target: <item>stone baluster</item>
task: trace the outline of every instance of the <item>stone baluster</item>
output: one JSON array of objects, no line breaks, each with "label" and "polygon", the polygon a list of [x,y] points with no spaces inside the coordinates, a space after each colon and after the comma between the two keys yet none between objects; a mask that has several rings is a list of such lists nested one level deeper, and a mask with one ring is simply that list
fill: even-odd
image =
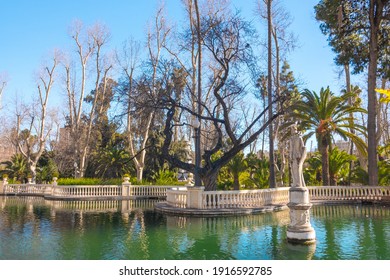
[{"label": "stone baluster", "polygon": [[6,190],[6,187],[8,183],[8,177],[4,176],[2,182],[0,184],[0,194],[4,194]]}]

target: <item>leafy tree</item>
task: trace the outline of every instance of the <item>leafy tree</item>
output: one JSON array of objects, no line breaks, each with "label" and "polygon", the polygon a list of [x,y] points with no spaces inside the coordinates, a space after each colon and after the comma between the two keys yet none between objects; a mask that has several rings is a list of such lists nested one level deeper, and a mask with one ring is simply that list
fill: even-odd
[{"label": "leafy tree", "polygon": [[324,34],[328,35],[329,41],[334,50],[337,54],[336,63],[343,65],[347,65],[352,64],[355,73],[359,73],[366,69],[368,70],[368,78],[367,82],[368,94],[368,124],[367,128],[368,140],[368,153],[369,185],[376,185],[378,181],[377,148],[377,109],[378,105],[375,90],[378,74],[388,80],[390,71],[389,65],[389,35],[390,27],[389,23],[390,17],[390,0],[359,0],[355,1],[337,0],[323,0],[315,7],[317,20],[322,21],[321,28]]},{"label": "leafy tree", "polygon": [[330,151],[329,162],[330,184],[331,185],[339,185],[337,184],[346,185],[348,182],[349,168],[349,164],[352,160],[356,160],[356,157],[347,153],[346,151],[341,150],[336,147],[335,147]]},{"label": "leafy tree", "polygon": [[[254,31],[250,24],[242,19],[239,14],[233,14],[226,9],[223,14],[202,14],[202,46],[204,58],[208,58],[209,67],[203,69],[203,75],[209,78],[207,83],[203,80],[203,91],[208,93],[196,104],[201,106],[201,114],[190,102],[197,93],[191,92],[188,86],[180,97],[173,91],[172,82],[167,80],[164,94],[156,105],[165,109],[166,116],[164,130],[165,139],[162,149],[163,156],[172,166],[181,168],[193,173],[196,165],[186,163],[171,155],[169,151],[173,139],[175,122],[174,116],[181,116],[184,124],[185,116],[188,119],[195,118],[199,119],[204,132],[201,137],[209,140],[202,150],[202,159],[199,174],[207,190],[215,190],[217,177],[220,169],[227,164],[239,153],[257,139],[259,135],[267,129],[268,125],[282,113],[282,106],[276,106],[280,109],[275,110],[270,119],[268,115],[269,106],[261,112],[252,104],[244,104],[243,99],[251,91],[246,85],[245,80],[251,69],[251,65],[255,60],[251,46],[254,38]],[[273,107],[279,102],[283,103],[281,96],[273,99]],[[241,115],[243,111],[253,112],[253,118],[249,119],[250,114]],[[259,123],[265,114],[266,118],[265,123]],[[212,156],[220,152],[220,156],[216,158]],[[186,77],[186,82],[190,83],[189,78]]]},{"label": "leafy tree", "polygon": [[54,153],[52,152],[44,151],[44,152],[40,158],[37,165],[37,182],[41,183],[44,182],[51,182],[53,177],[58,177],[58,169],[56,164],[54,160]]},{"label": "leafy tree", "polygon": [[240,188],[240,184],[239,177],[240,173],[241,173],[247,169],[247,163],[244,157],[244,153],[240,152],[232,158],[230,162],[227,165],[228,170],[230,171],[233,176],[233,184],[234,190],[239,190]]},{"label": "leafy tree", "polygon": [[0,171],[1,174],[7,174],[9,178],[20,182],[24,182],[27,177],[28,173],[28,167],[27,162],[24,156],[20,154],[15,154],[12,156],[10,161],[7,161],[0,163],[5,165],[4,169]]},{"label": "leafy tree", "polygon": [[303,172],[306,185],[312,186],[316,186],[321,184],[321,177],[322,169],[321,154],[316,152],[312,154],[306,159],[304,171]]},{"label": "leafy tree", "polygon": [[[390,161],[388,160],[378,161],[378,185],[381,186],[389,186],[390,184]],[[352,181],[363,185],[367,185],[369,182],[369,175],[367,171],[361,167],[360,166],[356,166],[353,172]]]},{"label": "leafy tree", "polygon": [[[322,159],[322,181],[323,185],[329,185],[329,148],[332,142],[332,138],[336,135],[340,136],[343,140],[351,139],[362,153],[366,153],[366,145],[362,139],[355,134],[352,134],[349,129],[351,128],[350,113],[365,112],[363,108],[347,105],[350,93],[346,93],[338,97],[333,94],[329,88],[322,88],[319,93],[305,89],[301,94],[303,99],[296,102],[291,108],[290,116],[292,121],[299,121],[299,127],[301,131],[306,131],[305,137],[308,138],[315,134]],[[354,130],[364,135],[367,129],[364,126],[354,123]],[[284,125],[288,126],[289,122]]]},{"label": "leafy tree", "polygon": [[263,189],[265,188],[269,188],[269,178],[270,174],[269,169],[269,162],[267,159],[263,158],[264,159],[258,159],[255,166],[256,166],[255,172],[253,174],[251,181],[255,184],[257,188]]}]

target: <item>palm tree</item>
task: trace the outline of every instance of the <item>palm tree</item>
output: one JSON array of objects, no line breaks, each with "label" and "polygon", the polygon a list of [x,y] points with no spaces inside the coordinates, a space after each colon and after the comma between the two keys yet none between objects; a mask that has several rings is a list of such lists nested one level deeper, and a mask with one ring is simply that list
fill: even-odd
[{"label": "palm tree", "polygon": [[330,184],[332,185],[336,185],[339,183],[341,183],[345,185],[348,181],[349,169],[349,163],[356,159],[356,157],[350,154],[343,150],[341,150],[336,147],[331,150],[329,157],[329,164],[330,180]]},{"label": "palm tree", "polygon": [[130,161],[131,161],[129,153],[123,149],[118,149],[112,146],[108,146],[100,151],[97,157],[97,159],[94,165],[95,173],[98,176],[102,178],[117,178],[121,177],[124,173],[130,173],[131,167]]},{"label": "palm tree", "polygon": [[[318,148],[321,154],[322,162],[322,181],[323,185],[329,185],[330,181],[329,164],[329,149],[332,143],[332,139],[336,134],[344,140],[350,139],[361,153],[367,154],[367,148],[365,143],[356,133],[366,135],[366,128],[352,121],[353,113],[361,112],[366,113],[365,109],[352,105],[348,105],[348,100],[353,93],[345,93],[340,96],[335,96],[330,90],[328,86],[326,89],[322,88],[319,95],[315,92],[306,89],[301,93],[302,99],[296,102],[291,108],[291,120],[299,122],[299,129],[306,131],[305,140],[315,134],[318,144]],[[351,134],[351,128],[356,132]]]},{"label": "palm tree", "polygon": [[240,185],[239,180],[239,174],[247,169],[247,164],[244,158],[244,154],[241,152],[237,154],[227,165],[228,170],[232,173],[233,177],[233,184],[234,190],[239,190]]},{"label": "palm tree", "polygon": [[7,174],[9,178],[22,182],[27,176],[28,174],[27,162],[23,155],[19,154],[16,154],[11,157],[11,160],[0,163],[5,165],[5,168],[0,172],[3,174]]}]

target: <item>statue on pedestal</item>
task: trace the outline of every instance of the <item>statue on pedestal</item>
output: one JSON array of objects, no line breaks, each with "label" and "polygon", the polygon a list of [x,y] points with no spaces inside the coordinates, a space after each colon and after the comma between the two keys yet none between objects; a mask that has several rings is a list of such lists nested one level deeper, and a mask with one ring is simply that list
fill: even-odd
[{"label": "statue on pedestal", "polygon": [[291,129],[290,150],[290,158],[291,170],[292,180],[291,187],[306,187],[303,175],[303,164],[306,158],[306,149],[302,138],[300,134],[298,133],[296,125],[293,125]]},{"label": "statue on pedestal", "polygon": [[306,156],[306,149],[301,135],[298,133],[296,125],[291,128],[290,149],[290,159],[292,179],[291,186],[289,193],[289,201],[288,206],[290,210],[290,223],[287,229],[287,239],[290,243],[303,244],[315,244],[315,232],[310,223],[310,213],[309,211],[312,205],[310,202],[309,193],[304,181],[303,172],[303,166]]}]

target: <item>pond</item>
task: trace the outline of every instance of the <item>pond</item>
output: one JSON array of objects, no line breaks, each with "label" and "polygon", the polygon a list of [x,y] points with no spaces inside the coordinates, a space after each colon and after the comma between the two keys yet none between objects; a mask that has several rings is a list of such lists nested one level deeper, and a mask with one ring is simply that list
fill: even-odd
[{"label": "pond", "polygon": [[328,260],[345,259],[349,260],[390,259],[390,208],[378,205],[329,205],[313,206],[311,210],[311,222],[316,231],[317,241],[314,246],[302,246],[292,245],[286,242],[286,228],[289,222],[289,211],[243,216],[217,217],[187,217],[171,216],[154,212],[154,200],[76,202],[56,201],[49,201],[36,197],[0,197],[0,259],[17,260],[27,259],[32,260],[105,260],[109,259],[120,260],[172,260],[176,259],[181,260],[260,260],[315,259]]}]

